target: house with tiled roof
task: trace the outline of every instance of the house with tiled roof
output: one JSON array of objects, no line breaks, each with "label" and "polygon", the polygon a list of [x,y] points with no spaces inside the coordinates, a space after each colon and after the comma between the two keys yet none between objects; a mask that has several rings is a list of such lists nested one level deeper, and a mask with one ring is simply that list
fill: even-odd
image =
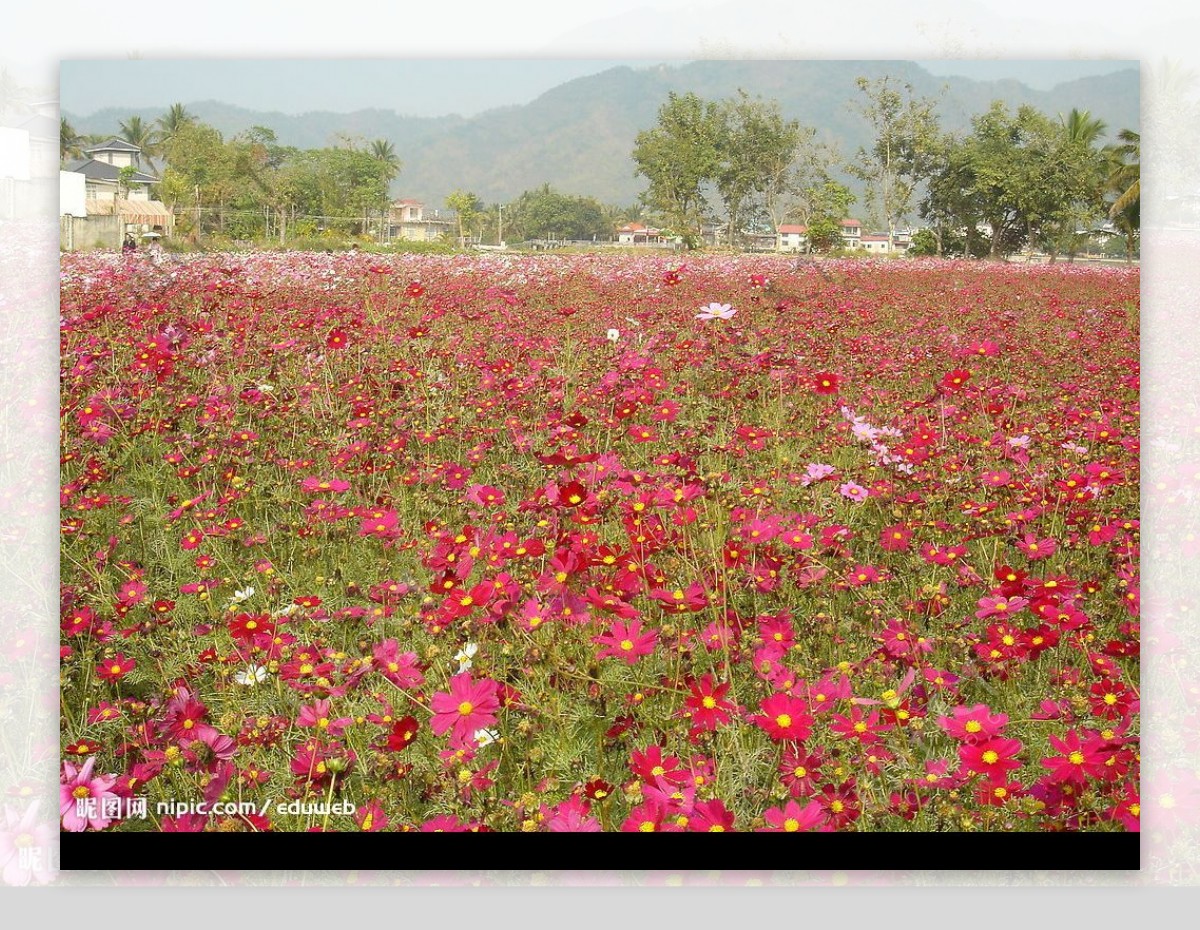
[{"label": "house with tiled roof", "polygon": [[618,245],[635,245],[654,244],[664,242],[663,230],[636,222],[629,222],[616,229]]},{"label": "house with tiled roof", "polygon": [[782,224],[777,229],[777,250],[785,252],[803,251],[807,242],[807,226],[803,224]]},{"label": "house with tiled roof", "polygon": [[[151,198],[149,187],[162,179],[145,168],[141,147],[113,136],[99,145],[84,149],[84,157],[67,165],[66,170],[84,175],[88,215],[116,215],[120,217],[126,232],[142,233],[153,229],[169,236],[174,226],[174,217],[164,204]],[[121,171],[128,167],[136,169],[122,182]]]},{"label": "house with tiled roof", "polygon": [[[68,163],[63,169],[66,174],[83,176],[87,217],[118,217],[117,230],[122,238],[128,233],[137,236],[151,231],[170,236],[174,228],[174,215],[162,202],[152,199],[150,187],[162,180],[144,162],[141,148],[115,136],[100,144],[84,149],[84,157]],[[132,168],[123,180],[122,170]]]}]

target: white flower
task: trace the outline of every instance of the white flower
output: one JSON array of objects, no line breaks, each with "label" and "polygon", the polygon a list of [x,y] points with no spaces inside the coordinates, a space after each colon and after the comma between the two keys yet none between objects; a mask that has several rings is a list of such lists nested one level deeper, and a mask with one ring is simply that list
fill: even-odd
[{"label": "white flower", "polygon": [[456,654],[453,659],[459,663],[458,673],[462,673],[468,670],[472,667],[472,658],[476,653],[478,648],[476,644],[472,643],[466,643]]},{"label": "white flower", "polygon": [[696,317],[697,320],[704,320],[721,319],[726,320],[730,319],[738,312],[728,304],[722,304],[714,302],[705,307]]},{"label": "white flower", "polygon": [[606,339],[614,344],[620,340],[620,330],[613,328],[607,329]]},{"label": "white flower", "polygon": [[500,736],[494,731],[486,729],[479,729],[473,735],[473,739],[480,748],[485,747],[497,741]]},{"label": "white flower", "polygon": [[245,669],[239,670],[234,677],[238,684],[246,686],[252,687],[264,681],[267,676],[267,669],[263,666],[251,664]]},{"label": "white flower", "polygon": [[234,592],[230,599],[230,606],[239,604],[251,598],[255,593],[255,588],[250,585],[245,588]]}]

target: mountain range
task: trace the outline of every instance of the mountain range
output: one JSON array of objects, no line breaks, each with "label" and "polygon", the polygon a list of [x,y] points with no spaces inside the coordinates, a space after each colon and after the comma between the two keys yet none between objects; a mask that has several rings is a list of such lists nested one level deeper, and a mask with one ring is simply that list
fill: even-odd
[{"label": "mountain range", "polygon": [[[564,193],[592,196],[605,203],[632,204],[645,186],[630,156],[638,132],[656,125],[657,111],[672,90],[715,100],[733,96],[739,91],[777,101],[784,115],[816,128],[820,139],[835,144],[844,158],[871,142],[870,128],[853,106],[865,98],[854,82],[860,76],[872,79],[886,75],[910,84],[918,96],[936,98],[944,129],[968,130],[971,116],[986,110],[997,98],[1013,108],[1026,103],[1053,117],[1078,107],[1108,124],[1107,142],[1122,128],[1139,128],[1140,76],[1134,67],[1067,82],[1047,90],[1035,90],[1016,80],[978,81],[960,77],[936,77],[912,61],[832,61],[706,60],[642,68],[618,67],[561,84],[528,103],[489,110],[474,116],[413,117],[382,109],[365,109],[349,113],[311,112],[298,115],[250,110],[216,100],[185,102],[189,112],[228,136],[258,125],[274,129],[281,144],[310,149],[335,144],[339,137],[391,140],[403,165],[392,192],[439,209],[452,189],[469,189],[487,203],[504,202],[547,182]],[[155,108],[110,108],[87,115],[63,113],[80,133],[116,133],[119,122],[137,114],[152,123],[174,100]]]}]

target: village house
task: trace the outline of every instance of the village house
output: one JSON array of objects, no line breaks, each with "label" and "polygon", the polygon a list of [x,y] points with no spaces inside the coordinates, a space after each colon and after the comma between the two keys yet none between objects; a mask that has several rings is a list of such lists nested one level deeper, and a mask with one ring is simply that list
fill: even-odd
[{"label": "village house", "polygon": [[629,222],[617,229],[617,242],[621,245],[645,245],[658,244],[668,241],[661,230],[635,222]]},{"label": "village house", "polygon": [[450,234],[455,225],[450,219],[442,218],[436,210],[433,217],[425,217],[423,202],[411,199],[400,199],[391,203],[388,211],[386,235],[387,241],[400,241],[428,242],[437,241],[445,235]]},{"label": "village house", "polygon": [[[83,158],[74,160],[65,166],[64,173],[84,176],[86,216],[114,216],[118,218],[117,229],[120,239],[127,233],[137,236],[152,231],[169,236],[174,228],[174,216],[162,202],[151,198],[150,186],[159,183],[160,178],[142,169],[142,148],[114,137],[97,146],[85,149]],[[122,179],[122,169],[132,169]]]}]

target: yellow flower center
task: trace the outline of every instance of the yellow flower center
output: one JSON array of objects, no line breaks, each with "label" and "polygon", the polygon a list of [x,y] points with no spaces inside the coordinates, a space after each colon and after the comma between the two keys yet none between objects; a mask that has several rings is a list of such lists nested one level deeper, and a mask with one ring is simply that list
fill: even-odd
[{"label": "yellow flower center", "polygon": [[633,641],[626,639],[621,641],[620,648],[624,651],[631,651],[634,647]]},{"label": "yellow flower center", "polygon": [[473,704],[467,700],[458,705],[458,712],[464,716],[469,715],[473,710]]},{"label": "yellow flower center", "polygon": [[784,821],[783,828],[785,832],[797,832],[800,828],[799,822],[793,818],[789,818]]},{"label": "yellow flower center", "polygon": [[1084,763],[1085,759],[1084,754],[1078,751],[1073,751],[1068,757],[1070,762],[1075,765],[1080,765]]},{"label": "yellow flower center", "polygon": [[702,700],[702,706],[707,709],[712,709],[716,707],[716,701],[714,697],[710,696],[705,696]]},{"label": "yellow flower center", "polygon": [[998,761],[999,757],[998,753],[992,750],[988,750],[983,753],[982,758],[984,762],[990,765],[994,764]]},{"label": "yellow flower center", "polygon": [[775,720],[776,724],[781,728],[787,728],[791,726],[792,722],[792,718],[787,714],[778,715]]}]

